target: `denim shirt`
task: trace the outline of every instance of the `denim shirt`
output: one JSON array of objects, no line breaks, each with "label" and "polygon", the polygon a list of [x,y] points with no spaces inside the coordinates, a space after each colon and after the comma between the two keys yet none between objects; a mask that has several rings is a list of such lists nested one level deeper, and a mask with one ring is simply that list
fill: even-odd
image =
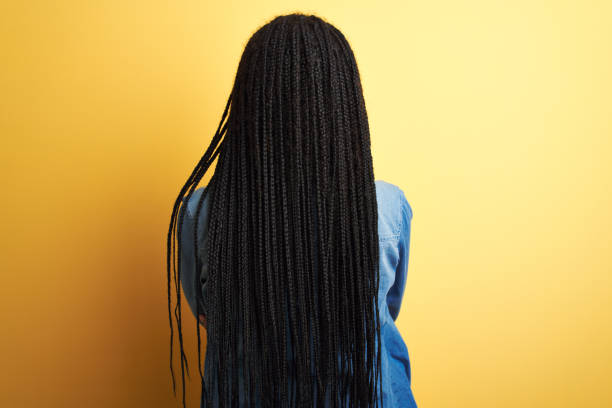
[{"label": "denim shirt", "polygon": [[[398,316],[406,284],[409,253],[412,210],[402,190],[393,184],[380,180],[375,180],[378,212],[379,257],[380,282],[378,296],[381,325],[381,352],[382,392],[379,394],[385,408],[408,408],[417,407],[411,388],[411,367],[407,347],[395,323]],[[195,190],[187,206],[183,205],[181,209],[187,208],[182,225],[179,225],[178,232],[182,237],[181,258],[181,284],[193,315],[197,317],[196,305],[200,302],[200,310],[206,314],[207,281],[208,271],[206,262],[202,262],[199,282],[195,268],[193,239],[194,217],[198,203],[205,186]],[[210,195],[206,195],[203,203],[198,225],[198,232],[204,232],[197,237],[199,249],[205,254],[206,237],[205,230],[207,223]],[[215,363],[206,352],[205,367]],[[204,394],[206,391],[203,383],[201,407],[205,406]],[[205,376],[213,370],[205,369]],[[240,395],[241,402],[244,396]]]}]

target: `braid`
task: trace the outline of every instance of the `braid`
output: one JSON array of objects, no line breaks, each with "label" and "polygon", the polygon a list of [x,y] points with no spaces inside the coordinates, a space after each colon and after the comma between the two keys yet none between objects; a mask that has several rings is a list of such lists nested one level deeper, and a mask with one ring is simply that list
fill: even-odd
[{"label": "braid", "polygon": [[378,219],[368,120],[356,61],[346,38],[333,26],[317,16],[296,13],[276,17],[259,28],[250,38],[241,57],[232,90],[213,140],[180,192],[173,209],[168,238],[168,307],[171,331],[170,366],[175,390],[172,362],[173,330],[171,307],[170,273],[173,268],[177,301],[175,312],[179,333],[184,405],[185,401],[185,370],[190,374],[183,348],[180,297],[180,257],[182,243],[178,237],[178,254],[175,258],[176,225],[182,225],[185,205],[213,162],[217,160],[215,170],[197,205],[194,219],[199,220],[205,196],[210,193],[206,248],[198,248],[198,222],[193,232],[196,260],[196,288],[201,288],[199,276],[204,261],[208,267],[207,322],[207,360],[213,361],[204,377],[201,367],[200,328],[197,323],[198,359],[203,388],[202,406],[238,407],[240,394],[248,407],[347,407],[378,407],[381,402],[380,322],[378,308]]}]

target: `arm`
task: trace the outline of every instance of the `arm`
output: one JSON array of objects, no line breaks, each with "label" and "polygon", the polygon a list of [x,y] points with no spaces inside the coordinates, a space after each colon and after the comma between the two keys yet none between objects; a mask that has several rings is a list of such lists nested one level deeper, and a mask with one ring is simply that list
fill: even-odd
[{"label": "arm", "polygon": [[[193,244],[195,223],[193,211],[184,200],[179,213],[178,235],[181,239],[180,246],[180,256],[179,261],[180,279],[182,287],[191,310],[194,316],[198,317],[201,324],[206,328],[206,322],[204,314],[197,315],[197,302],[198,302],[196,290],[196,260],[194,252],[194,242]],[[196,195],[195,191],[191,198],[193,199]],[[181,221],[181,214],[183,217],[182,224]],[[202,313],[202,306],[200,310]]]},{"label": "arm", "polygon": [[405,197],[404,193],[400,191],[400,206],[401,210],[400,231],[398,243],[399,255],[398,264],[396,268],[396,274],[394,282],[388,293],[387,301],[390,313],[394,321],[397,319],[399,312],[406,284],[409,255],[412,212],[411,208]]}]

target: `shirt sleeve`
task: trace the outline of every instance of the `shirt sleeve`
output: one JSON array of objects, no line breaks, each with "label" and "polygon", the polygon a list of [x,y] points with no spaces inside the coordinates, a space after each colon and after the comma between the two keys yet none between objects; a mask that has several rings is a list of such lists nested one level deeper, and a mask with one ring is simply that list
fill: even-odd
[{"label": "shirt sleeve", "polygon": [[[181,241],[181,252],[179,260],[180,268],[180,279],[183,291],[193,314],[197,319],[197,304],[198,300],[196,288],[200,286],[196,283],[196,258],[194,252],[194,230],[195,226],[194,217],[186,202],[184,200],[179,213],[179,224],[177,233],[180,235]],[[182,223],[180,223],[180,216],[184,213]],[[202,305],[199,312],[203,312]]]},{"label": "shirt sleeve", "polygon": [[400,203],[401,211],[399,240],[398,241],[399,256],[395,279],[393,284],[388,293],[387,301],[390,314],[394,321],[397,319],[404,293],[406,284],[409,255],[411,227],[412,213],[412,209],[403,192],[400,192]]}]

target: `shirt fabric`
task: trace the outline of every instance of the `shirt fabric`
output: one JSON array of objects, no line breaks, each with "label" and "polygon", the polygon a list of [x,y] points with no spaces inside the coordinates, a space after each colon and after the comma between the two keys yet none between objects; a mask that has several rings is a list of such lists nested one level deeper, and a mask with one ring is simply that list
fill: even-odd
[{"label": "shirt fabric", "polygon": [[[375,181],[378,212],[379,257],[380,280],[378,296],[381,325],[381,353],[382,391],[381,396],[384,408],[410,408],[417,407],[411,388],[411,367],[407,347],[395,323],[398,316],[406,284],[409,253],[412,209],[401,189],[393,184],[380,180]],[[181,284],[193,315],[197,317],[196,305],[200,302],[200,310],[206,314],[207,282],[208,271],[206,262],[202,262],[199,280],[196,272],[193,241],[194,237],[194,217],[201,195],[207,186],[195,190],[186,206],[181,206],[181,213],[187,207],[182,223],[178,229],[182,242],[180,262],[181,266]],[[205,255],[206,236],[205,227],[207,223],[210,194],[206,195],[203,202],[198,223],[198,248]],[[216,364],[206,352],[205,363],[205,377],[212,371],[206,368]],[[203,381],[202,390],[201,407],[204,407],[206,390]],[[244,396],[240,395],[241,402]]]}]

